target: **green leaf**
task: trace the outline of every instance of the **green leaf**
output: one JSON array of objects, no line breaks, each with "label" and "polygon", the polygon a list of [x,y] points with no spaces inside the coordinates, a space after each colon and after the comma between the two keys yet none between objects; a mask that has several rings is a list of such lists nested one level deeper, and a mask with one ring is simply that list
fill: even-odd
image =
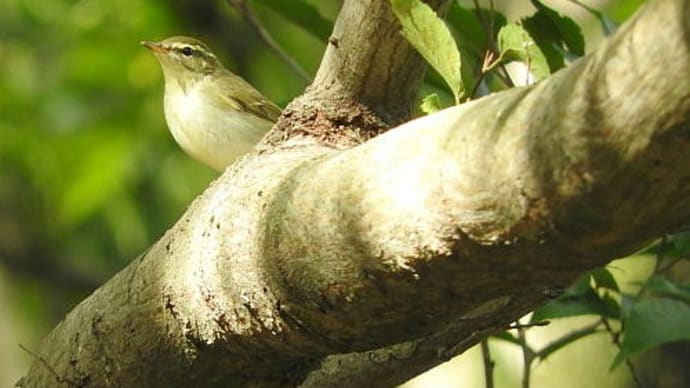
[{"label": "green leaf", "polygon": [[328,39],[333,27],[333,23],[322,16],[314,6],[303,0],[290,0],[289,5],[286,4],[285,0],[255,0],[259,3],[271,9],[293,23],[299,26],[325,43]]},{"label": "green leaf", "polygon": [[612,290],[617,292],[620,290],[618,285],[615,279],[612,275],[607,269],[603,268],[599,268],[592,272],[592,277],[594,281],[597,288],[603,288]]},{"label": "green leaf", "polygon": [[670,238],[673,244],[677,256],[685,256],[690,254],[690,231],[686,231],[675,234]]},{"label": "green leaf", "polygon": [[591,274],[588,273],[582,276],[574,283],[568,288],[563,296],[564,298],[581,296],[589,293],[592,291],[591,282]]},{"label": "green leaf", "polygon": [[644,4],[645,0],[629,0],[625,1],[615,1],[610,3],[608,8],[608,12],[614,20],[621,22],[626,20],[631,17],[634,12],[636,12],[639,7]]},{"label": "green leaf", "polygon": [[663,239],[658,239],[639,251],[634,254],[637,255],[660,255],[658,254],[667,255],[675,255],[675,251],[673,247],[667,242],[663,245]]},{"label": "green leaf", "polygon": [[620,365],[624,360],[641,352],[668,342],[690,339],[690,305],[679,301],[666,298],[644,298],[635,301],[630,305],[625,314],[624,321],[625,332],[621,344],[621,349],[611,366],[611,370]]},{"label": "green leaf", "polygon": [[[454,1],[451,4],[446,17],[446,21],[455,37],[461,58],[461,75],[464,89],[470,91],[474,89],[480,73],[484,55],[491,47],[500,28],[507,24],[506,16],[493,10],[483,8],[473,9],[462,7],[459,3]],[[479,20],[483,20],[493,28],[489,33]]]},{"label": "green leaf", "polygon": [[690,303],[690,284],[680,285],[660,276],[654,276],[645,284],[646,288],[662,296],[680,300],[686,303]]},{"label": "green leaf", "polygon": [[619,319],[620,315],[620,309],[615,301],[611,297],[607,296],[600,297],[591,287],[588,291],[582,294],[573,296],[567,292],[562,296],[548,303],[534,311],[530,322],[536,322],[548,319],[561,318],[583,315],[598,315],[614,319]]},{"label": "green leaf", "polygon": [[527,31],[546,57],[551,73],[553,73],[565,66],[565,56],[574,57],[579,57],[584,55],[584,40],[580,28],[572,19],[560,15],[555,11],[536,0],[531,0],[533,4],[538,10],[535,14],[522,20],[522,25]]},{"label": "green leaf", "polygon": [[401,25],[403,35],[420,54],[443,78],[454,95],[456,103],[459,103],[464,91],[461,75],[461,62],[460,55],[454,40],[443,20],[439,18],[431,8],[419,0],[391,0],[393,10]]},{"label": "green leaf", "polygon": [[[481,59],[484,53],[490,46],[490,41],[493,41],[501,27],[507,25],[507,20],[504,15],[496,11],[483,8],[475,9],[470,9],[463,7],[457,2],[452,2],[447,14],[446,19],[448,23],[457,33],[460,39],[457,40],[458,45],[461,46],[461,53],[464,53],[463,46],[475,57]],[[488,37],[487,32],[481,24],[479,17],[483,20],[489,21],[493,20],[493,30]]]},{"label": "green leaf", "polygon": [[[532,4],[539,10],[532,18],[538,25],[542,27],[540,30],[545,32],[549,35],[543,36],[547,41],[551,41],[554,45],[561,47],[570,53],[576,56],[583,56],[585,52],[585,42],[580,27],[569,17],[560,15],[555,11],[537,0],[531,0]],[[537,37],[533,36],[534,40],[539,40]]]},{"label": "green leaf", "polygon": [[690,259],[690,231],[682,231],[666,237],[666,239],[661,238],[656,240],[648,246],[636,253],[636,255],[651,255],[662,256],[665,258],[679,258]]},{"label": "green leaf", "polygon": [[420,109],[426,114],[430,114],[438,111],[442,109],[441,102],[439,96],[435,92],[424,97],[420,106]]},{"label": "green leaf", "polygon": [[543,79],[550,75],[550,68],[544,55],[529,34],[524,28],[517,24],[512,23],[501,28],[498,34],[498,44],[501,57],[505,60],[511,61],[511,60],[523,62],[528,68],[535,80],[538,81]]}]

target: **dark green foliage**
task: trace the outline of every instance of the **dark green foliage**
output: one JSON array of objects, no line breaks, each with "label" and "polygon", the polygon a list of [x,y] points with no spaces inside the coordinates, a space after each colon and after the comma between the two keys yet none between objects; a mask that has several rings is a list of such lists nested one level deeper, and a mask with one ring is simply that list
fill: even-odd
[{"label": "dark green foliage", "polygon": [[548,62],[551,72],[554,72],[565,66],[564,57],[575,58],[584,55],[585,47],[584,39],[579,26],[570,18],[565,16],[560,15],[555,11],[537,0],[531,0],[531,3],[537,8],[537,12],[531,16],[522,20],[522,24],[539,47],[544,54]]},{"label": "dark green foliage", "polygon": [[646,350],[669,342],[681,340],[690,340],[690,305],[688,301],[690,294],[686,288],[682,301],[674,299],[661,297],[637,298],[624,298],[623,309],[624,334],[621,342],[620,351],[612,364],[612,368],[617,366],[627,358]]}]

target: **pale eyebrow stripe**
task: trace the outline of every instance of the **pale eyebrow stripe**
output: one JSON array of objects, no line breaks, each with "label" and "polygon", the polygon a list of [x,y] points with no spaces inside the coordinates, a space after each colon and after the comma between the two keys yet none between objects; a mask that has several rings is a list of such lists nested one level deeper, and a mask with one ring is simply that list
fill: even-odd
[{"label": "pale eyebrow stripe", "polygon": [[212,54],[214,53],[208,51],[201,46],[196,44],[191,43],[187,43],[175,42],[169,45],[170,49],[174,50],[179,51],[186,47],[190,47],[191,48],[195,51],[201,53],[205,56],[210,56],[208,57],[216,58],[215,54]]}]

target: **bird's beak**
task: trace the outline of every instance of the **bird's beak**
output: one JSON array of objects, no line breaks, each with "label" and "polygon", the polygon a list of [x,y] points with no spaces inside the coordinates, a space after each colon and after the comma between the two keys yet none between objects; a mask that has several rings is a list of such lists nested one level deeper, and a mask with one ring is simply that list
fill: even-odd
[{"label": "bird's beak", "polygon": [[161,45],[162,44],[158,42],[148,41],[141,41],[140,44],[145,47],[151,51],[155,54],[164,54],[168,52],[167,48]]}]

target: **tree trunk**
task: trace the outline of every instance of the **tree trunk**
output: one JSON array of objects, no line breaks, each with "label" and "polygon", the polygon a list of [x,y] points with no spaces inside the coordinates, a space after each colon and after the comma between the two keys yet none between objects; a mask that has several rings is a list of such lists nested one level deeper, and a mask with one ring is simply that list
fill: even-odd
[{"label": "tree trunk", "polygon": [[[28,375],[20,382],[24,387],[315,386],[393,386],[460,353],[544,302],[553,287],[565,286],[586,271],[642,247],[654,237],[688,223],[690,216],[690,1],[654,0],[595,52],[533,87],[511,89],[407,123],[383,134],[388,125],[404,120],[424,70],[422,60],[402,38],[387,0],[346,0],[314,84],[287,108],[280,122],[253,154],[233,165],[192,204],[181,220],[144,254],[76,307],[46,338]],[[431,5],[442,10],[447,1],[437,0]]]}]

